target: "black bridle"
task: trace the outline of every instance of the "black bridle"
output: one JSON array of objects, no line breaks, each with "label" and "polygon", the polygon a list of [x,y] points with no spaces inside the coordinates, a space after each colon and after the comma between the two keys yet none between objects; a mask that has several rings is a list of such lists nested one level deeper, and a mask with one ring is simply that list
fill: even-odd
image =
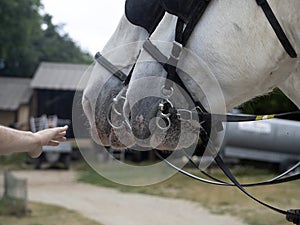
[{"label": "black bridle", "polygon": [[[170,57],[166,57],[149,39],[144,43],[143,48],[158,62],[163,66],[167,73],[166,81],[164,87],[166,93],[173,93],[173,82],[178,83],[194,102],[195,108],[191,110],[174,109],[173,105],[169,100],[170,95],[166,96],[159,105],[159,110],[163,118],[167,118],[170,113],[171,109],[176,111],[178,119],[193,120],[197,120],[201,121],[204,128],[200,130],[199,137],[202,141],[204,146],[209,147],[216,163],[232,183],[230,183],[214,178],[199,168],[187,154],[187,156],[190,162],[195,166],[206,176],[212,180],[204,179],[189,173],[177,167],[162,157],[158,151],[155,151],[157,156],[164,161],[170,166],[181,173],[199,181],[215,185],[230,186],[236,186],[245,194],[252,199],[262,205],[278,213],[285,215],[287,220],[295,224],[300,225],[300,210],[283,210],[272,206],[263,202],[256,198],[247,191],[244,187],[262,186],[282,183],[300,179],[300,174],[286,176],[292,171],[300,166],[300,161],[292,168],[284,173],[270,180],[258,183],[244,184],[240,184],[232,174],[221,158],[210,139],[210,129],[205,129],[205,125],[210,126],[212,117],[219,122],[217,124],[221,128],[221,122],[239,122],[263,120],[277,118],[293,120],[300,120],[300,110],[294,112],[279,114],[259,116],[252,116],[228,114],[223,115],[211,114],[205,108],[199,101],[193,98],[189,91],[180,78],[177,71],[177,65],[180,58],[180,55],[195,27],[205,12],[211,0],[203,0],[191,1],[191,10],[188,17],[178,15],[175,37],[173,44],[172,52]],[[278,21],[267,1],[268,0],[256,0],[257,4],[261,7],[287,54],[292,58],[297,58],[297,54]],[[103,57],[99,52],[95,57],[96,61],[122,81],[124,88],[128,86],[134,66],[128,76]],[[172,0],[161,0],[166,11],[177,14],[171,10],[168,11],[168,5]],[[149,33],[153,32],[158,23],[154,26],[147,21],[147,25]],[[113,104],[118,102],[119,100],[115,98]],[[160,19],[162,18],[160,13]],[[121,114],[115,110],[115,112]]]}]

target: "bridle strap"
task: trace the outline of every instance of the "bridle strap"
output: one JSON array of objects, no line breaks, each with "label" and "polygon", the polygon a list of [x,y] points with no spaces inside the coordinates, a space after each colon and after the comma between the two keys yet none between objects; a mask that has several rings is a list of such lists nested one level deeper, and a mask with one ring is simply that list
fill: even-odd
[{"label": "bridle strap", "polygon": [[[176,41],[180,43],[184,46],[186,45],[189,39],[189,38],[193,32],[194,29],[200,20],[207,8],[211,0],[199,0],[198,6],[194,8],[194,9],[191,14],[192,14],[192,16],[185,28],[183,34],[182,32],[181,37],[179,36],[175,39],[177,39]],[[182,22],[183,24],[183,21]]]},{"label": "bridle strap", "polygon": [[123,82],[127,79],[127,75],[124,73],[118,68],[110,62],[99,52],[97,52],[95,56],[95,60],[107,70],[121,81]]},{"label": "bridle strap", "polygon": [[[97,52],[95,56],[95,60],[112,74],[116,77],[121,81],[122,81],[124,87],[128,86],[130,82],[134,69],[136,65],[136,64],[133,65],[128,75],[127,75],[124,73],[114,65],[110,62],[99,52]],[[139,51],[139,53],[138,56],[140,53]]]},{"label": "bridle strap", "polygon": [[195,106],[200,107],[201,111],[207,113],[205,114],[208,119],[209,115],[209,114],[205,108],[200,102],[195,100],[191,95],[189,91],[180,78],[177,72],[176,64],[178,59],[174,58],[179,56],[173,56],[178,52],[177,47],[178,49],[178,44],[176,41],[173,43],[172,56],[168,59],[148,38],[148,40],[144,42],[143,47],[144,50],[159,63],[161,64],[168,73],[168,75],[166,83],[166,89],[170,89],[172,85],[172,81],[178,84],[189,96],[194,102]]},{"label": "bridle strap", "polygon": [[212,118],[213,120],[223,122],[241,122],[256,121],[267,120],[276,118],[277,119],[283,119],[287,120],[300,121],[300,110],[299,110],[291,112],[278,114],[262,115],[246,115],[242,114],[242,115],[228,113],[223,115],[221,114],[214,114],[202,112],[193,111],[191,112],[192,116],[192,118],[200,117],[201,120],[208,121]]},{"label": "bridle strap", "polygon": [[273,12],[267,0],[256,0],[257,4],[261,7],[265,14],[268,20],[276,34],[286,52],[288,53],[291,58],[297,58],[297,54],[295,50],[290,42],[276,17]]}]

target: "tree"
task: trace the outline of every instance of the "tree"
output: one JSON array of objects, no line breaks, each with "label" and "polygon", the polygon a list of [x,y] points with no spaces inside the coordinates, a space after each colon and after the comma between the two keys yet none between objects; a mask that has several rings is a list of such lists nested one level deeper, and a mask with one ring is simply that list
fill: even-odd
[{"label": "tree", "polygon": [[52,15],[46,14],[43,18],[43,24],[48,28],[44,30],[41,37],[35,41],[35,47],[40,50],[41,54],[40,61],[50,61],[65,62],[80,63],[84,62],[86,63],[91,62],[91,56],[87,53],[83,53],[82,51],[74,42],[67,33],[62,35],[63,31],[63,25],[53,25],[52,20]]},{"label": "tree", "polygon": [[271,93],[270,94],[255,98],[254,99],[247,102],[240,106],[239,108],[243,113],[252,114],[263,115],[268,114],[281,113],[298,110],[297,109],[296,105],[289,100],[278,88]]},{"label": "tree", "polygon": [[[56,26],[52,24],[52,16],[47,14],[43,16],[39,14],[43,6],[39,0],[0,0],[0,26],[1,30],[0,35],[0,75],[13,76],[24,76],[31,77],[34,73],[40,62],[45,61],[83,63],[87,63],[91,62],[91,56],[87,53],[83,52],[72,40],[67,34],[61,35],[62,26]],[[47,29],[42,29],[42,25],[46,25]]]}]

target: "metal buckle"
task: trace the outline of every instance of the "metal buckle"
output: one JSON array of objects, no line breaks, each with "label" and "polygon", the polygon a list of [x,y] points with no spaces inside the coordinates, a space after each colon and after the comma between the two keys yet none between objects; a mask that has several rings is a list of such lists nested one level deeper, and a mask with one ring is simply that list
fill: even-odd
[{"label": "metal buckle", "polygon": [[178,109],[177,112],[178,119],[182,121],[189,121],[193,120],[193,115],[192,111],[184,109]]}]

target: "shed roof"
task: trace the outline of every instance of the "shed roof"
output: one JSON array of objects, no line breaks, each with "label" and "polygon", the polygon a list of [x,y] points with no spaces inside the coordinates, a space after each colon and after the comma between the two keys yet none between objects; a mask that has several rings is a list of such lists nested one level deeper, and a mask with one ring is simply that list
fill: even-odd
[{"label": "shed roof", "polygon": [[30,86],[31,79],[23,78],[12,78],[0,77],[0,109],[3,110],[14,111],[18,109],[21,104],[25,104],[29,103],[31,97],[33,92]]},{"label": "shed roof", "polygon": [[73,91],[78,90],[83,90],[85,87],[89,78],[90,73],[86,73],[90,65],[80,64],[54,63],[46,62],[42,62],[39,66],[35,74],[31,84],[31,87],[35,89],[61,90],[69,90]]}]

